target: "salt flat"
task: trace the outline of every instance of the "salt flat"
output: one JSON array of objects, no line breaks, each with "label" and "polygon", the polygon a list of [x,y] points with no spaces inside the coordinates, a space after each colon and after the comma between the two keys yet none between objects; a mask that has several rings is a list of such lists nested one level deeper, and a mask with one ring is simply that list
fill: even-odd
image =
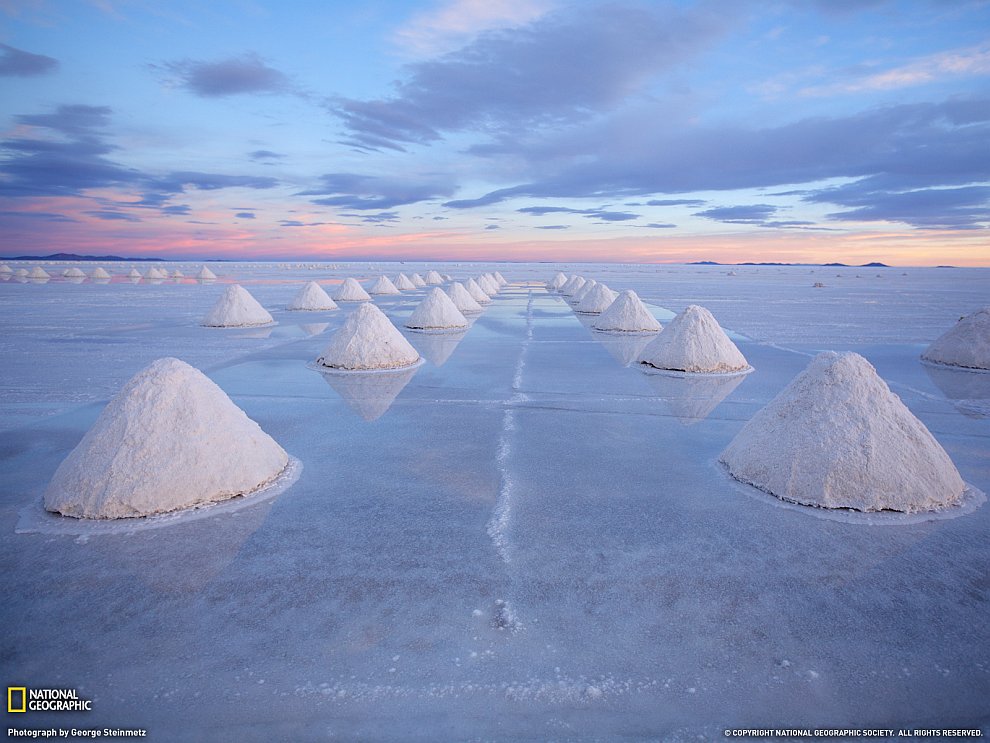
[{"label": "salt flat", "polygon": [[[31,725],[144,727],[162,739],[259,740],[521,740],[710,739],[733,727],[988,727],[990,688],[990,506],[950,519],[875,525],[827,520],[808,510],[778,505],[733,482],[715,462],[734,434],[821,350],[860,352],[938,439],[968,483],[990,493],[990,375],[926,367],[917,358],[931,340],[990,298],[990,269],[971,269],[379,263],[307,266],[213,264],[218,282],[0,283],[0,473],[0,552],[6,571],[2,665],[9,683],[77,688],[95,711],[79,716],[33,715]],[[155,358],[174,355],[201,369],[304,467],[287,491],[237,510],[152,530],[82,536],[16,532],[58,466],[120,386]],[[356,305],[325,313],[284,310],[306,280],[374,279],[432,268],[460,279],[498,268],[511,283],[462,335],[426,336],[402,327],[427,289],[373,298],[427,361],[397,383],[339,379],[307,368]],[[690,303],[709,308],[756,370],[746,377],[683,384],[626,367],[644,339],[603,336],[542,284],[559,269],[637,292],[662,324]],[[235,279],[274,315],[276,326],[247,329],[204,328],[198,323]],[[192,277],[199,265],[165,264]]]}]

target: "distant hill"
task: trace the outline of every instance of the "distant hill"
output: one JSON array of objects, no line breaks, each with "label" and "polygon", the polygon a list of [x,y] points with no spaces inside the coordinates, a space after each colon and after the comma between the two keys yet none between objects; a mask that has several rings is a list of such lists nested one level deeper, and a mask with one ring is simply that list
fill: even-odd
[{"label": "distant hill", "polygon": [[112,262],[130,262],[134,261],[147,262],[161,262],[165,259],[157,258],[132,258],[115,256],[109,255],[103,256],[81,255],[69,253],[57,253],[45,256],[34,256],[30,255],[10,257],[6,260],[25,260],[68,261],[89,261]]},{"label": "distant hill", "polygon": [[[766,262],[744,262],[725,264],[713,261],[694,261],[687,265],[725,265],[748,266],[813,266],[836,267],[854,267],[844,263],[838,262],[834,262],[822,264],[806,263]],[[870,262],[855,267],[890,267],[889,265],[879,262]]]}]

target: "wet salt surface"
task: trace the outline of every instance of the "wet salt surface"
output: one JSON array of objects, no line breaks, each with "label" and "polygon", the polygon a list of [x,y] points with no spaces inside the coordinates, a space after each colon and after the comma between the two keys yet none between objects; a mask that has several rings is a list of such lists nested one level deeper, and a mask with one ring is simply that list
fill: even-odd
[{"label": "wet salt surface", "polygon": [[[990,296],[990,271],[951,269],[783,269],[728,267],[564,267],[638,293],[662,323],[691,302],[711,308],[756,371],[742,377],[697,381],[644,374],[627,362],[642,338],[601,337],[541,286],[557,266],[497,266],[511,283],[461,337],[423,336],[401,328],[426,290],[374,299],[428,362],[397,379],[339,387],[307,368],[354,307],[300,317],[283,309],[304,281],[436,269],[462,279],[496,266],[346,266],[332,272],[223,264],[217,284],[0,284],[2,316],[0,556],[6,568],[2,670],[25,685],[75,687],[95,705],[88,715],[34,715],[32,725],[143,727],[164,739],[256,740],[391,739],[711,739],[728,727],[961,727],[990,725],[989,510],[985,505],[955,519],[876,526],[815,518],[805,507],[773,507],[728,478],[714,460],[746,420],[787,384],[819,349],[853,350],[864,355],[944,446],[969,484],[990,489],[990,418],[975,404],[990,398],[990,375],[940,376],[917,361],[926,343]],[[201,368],[305,467],[290,491],[239,510],[138,533],[90,536],[14,533],[19,518],[120,385],[152,359],[173,354]],[[280,323],[266,332],[206,329],[195,325],[233,276],[247,287]]]}]

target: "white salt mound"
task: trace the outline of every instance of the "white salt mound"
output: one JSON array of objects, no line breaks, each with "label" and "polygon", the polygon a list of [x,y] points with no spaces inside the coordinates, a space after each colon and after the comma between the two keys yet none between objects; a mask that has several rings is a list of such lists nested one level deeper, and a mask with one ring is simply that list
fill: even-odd
[{"label": "white salt mound", "polygon": [[289,310],[298,311],[320,311],[333,310],[337,309],[337,305],[317,282],[311,281],[303,286],[286,308]]},{"label": "white salt mound", "polygon": [[28,275],[30,279],[31,278],[35,279],[50,278],[50,276],[43,268],[39,266],[34,266]]},{"label": "white salt mound", "polygon": [[101,267],[98,267],[92,271],[91,277],[95,279],[107,279],[111,278],[111,274]]},{"label": "white salt mound", "polygon": [[128,277],[131,278],[141,278],[141,274],[140,273],[136,268],[132,268],[128,273]]},{"label": "white salt mound", "polygon": [[244,327],[266,325],[273,322],[273,318],[248,291],[239,285],[234,284],[227,287],[212,309],[201,321],[201,325],[209,327]]},{"label": "white salt mound", "polygon": [[207,267],[203,266],[199,272],[197,273],[196,278],[201,279],[211,280],[217,278],[216,274]]},{"label": "white salt mound", "polygon": [[400,290],[386,276],[381,275],[374,283],[368,291],[372,295],[395,295],[400,294]]},{"label": "white salt mound", "polygon": [[416,287],[404,273],[399,273],[393,281],[393,284],[401,291],[415,289]]},{"label": "white salt mound", "polygon": [[439,273],[434,270],[430,270],[426,275],[425,280],[425,284],[433,286],[439,285],[443,283],[443,277]]},{"label": "white salt mound", "polygon": [[488,294],[484,292],[480,286],[476,283],[474,279],[469,278],[464,284],[466,290],[475,301],[482,305],[490,303],[491,299]]},{"label": "white salt mound", "polygon": [[492,297],[498,294],[501,290],[500,285],[488,274],[483,274],[476,280],[480,288],[487,294]]},{"label": "white salt mound", "polygon": [[656,332],[662,329],[661,325],[652,315],[633,290],[626,290],[621,292],[611,305],[601,313],[593,325],[597,330],[623,332]]},{"label": "white salt mound", "polygon": [[12,269],[6,264],[2,264],[1,266],[0,264],[0,274],[8,274],[13,273]]},{"label": "white salt mound", "polygon": [[175,358],[159,359],[134,376],[108,404],[90,430],[57,469],[44,494],[45,509],[77,518],[110,519],[150,516],[220,501],[252,492],[274,480],[288,466],[288,456],[277,443],[229,399],[221,389],[198,370]]},{"label": "white salt mound", "polygon": [[719,457],[735,478],[788,501],[827,508],[847,508],[863,511],[893,510],[907,512],[931,511],[958,504],[966,486],[944,449],[879,376],[867,360],[855,353],[823,352],[744,427]]},{"label": "white salt mound", "polygon": [[173,271],[172,276],[174,278],[184,278],[184,274],[179,270],[177,269]]},{"label": "white salt mound", "polygon": [[585,282],[584,278],[580,276],[572,275],[560,290],[560,293],[566,296],[571,296],[583,286]]},{"label": "white salt mound", "polygon": [[570,299],[570,303],[575,305],[580,303],[584,298],[598,283],[595,279],[588,279],[574,292]]},{"label": "white salt mound", "polygon": [[483,307],[474,299],[462,283],[454,282],[448,289],[448,295],[454,304],[461,313],[479,313],[483,311]]},{"label": "white salt mound", "polygon": [[77,278],[86,277],[83,271],[76,267],[72,267],[64,270],[62,276],[68,278]]},{"label": "white salt mound", "polygon": [[618,295],[618,293],[610,289],[603,283],[597,283],[590,291],[586,293],[580,302],[575,306],[575,311],[584,314],[600,314],[605,310],[614,302]]},{"label": "white salt mound", "polygon": [[20,277],[28,277],[28,270],[22,267],[17,269],[14,273],[15,276]]},{"label": "white salt mound", "polygon": [[504,286],[508,285],[508,282],[500,272],[497,271],[492,274],[493,278],[497,281],[500,286]]},{"label": "white salt mound", "polygon": [[922,355],[922,359],[938,363],[968,368],[990,370],[990,307],[986,307],[960,319],[955,326],[934,341]]},{"label": "white salt mound", "polygon": [[339,301],[368,301],[372,298],[354,278],[347,278],[339,287],[332,298]]},{"label": "white salt mound", "polygon": [[467,328],[468,324],[466,319],[453,302],[440,288],[434,287],[420,303],[405,324],[407,328],[430,330],[453,329]]},{"label": "white salt mound", "polygon": [[367,370],[400,368],[414,364],[419,361],[420,356],[383,312],[370,302],[359,306],[332,336],[329,345],[317,360],[318,364],[331,368],[347,370]]},{"label": "white salt mound", "polygon": [[415,287],[420,288],[426,285],[424,280],[418,273],[414,273],[410,276],[410,280],[414,285]]},{"label": "white salt mound", "polygon": [[568,279],[562,272],[557,272],[553,278],[548,282],[548,286],[551,290],[558,291],[565,285]]},{"label": "white salt mound", "polygon": [[640,358],[641,363],[660,369],[700,373],[728,373],[749,370],[748,362],[708,310],[696,305],[691,305],[678,315],[671,322],[645,349]]}]

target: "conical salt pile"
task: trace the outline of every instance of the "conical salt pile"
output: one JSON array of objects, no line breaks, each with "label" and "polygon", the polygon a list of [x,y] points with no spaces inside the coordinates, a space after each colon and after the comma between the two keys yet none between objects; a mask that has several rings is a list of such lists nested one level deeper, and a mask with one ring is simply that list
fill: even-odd
[{"label": "conical salt pile", "polygon": [[416,287],[404,273],[399,273],[393,281],[393,284],[401,291],[415,289]]},{"label": "conical salt pile", "polygon": [[85,277],[84,272],[80,269],[76,267],[72,267],[64,270],[62,276],[68,278],[76,278]]},{"label": "conical salt pile", "polygon": [[559,291],[566,283],[568,279],[562,272],[557,272],[554,277],[547,282],[548,288],[554,291]]},{"label": "conical salt pile", "polygon": [[466,319],[453,302],[440,288],[434,287],[420,303],[405,324],[407,328],[426,330],[450,330],[466,328],[468,324]]},{"label": "conical salt pile", "polygon": [[158,279],[162,278],[157,268],[151,266],[145,274],[143,278],[150,279]]},{"label": "conical salt pile", "polygon": [[183,278],[184,274],[180,270],[176,269],[177,270],[174,270],[172,274],[171,273],[172,278]]},{"label": "conical salt pile", "polygon": [[464,285],[458,282],[453,282],[447,291],[448,295],[451,299],[456,307],[462,314],[473,313],[479,313],[483,311],[483,307],[473,298]]},{"label": "conical salt pile", "polygon": [[572,276],[564,285],[559,292],[566,296],[572,296],[583,287],[587,280],[580,276]]},{"label": "conical salt pile", "polygon": [[504,286],[508,285],[508,282],[500,272],[496,271],[492,275],[493,277],[500,286]]},{"label": "conical salt pile", "polygon": [[598,330],[613,332],[631,332],[635,333],[656,332],[662,329],[660,323],[652,316],[638,296],[633,290],[625,290],[619,294],[615,300],[594,322],[593,327]]},{"label": "conical salt pile", "polygon": [[327,348],[317,360],[317,364],[335,369],[350,370],[366,370],[399,368],[415,364],[420,358],[418,353],[402,335],[383,312],[370,302],[359,306],[333,335]]},{"label": "conical salt pile", "polygon": [[371,299],[370,295],[363,288],[354,278],[347,278],[339,287],[333,296],[336,301],[367,301]]},{"label": "conical salt pile", "polygon": [[0,264],[0,274],[8,274],[12,273],[12,269],[6,264],[2,264],[1,266]]},{"label": "conical salt pile", "polygon": [[334,310],[338,308],[336,304],[316,281],[310,281],[302,287],[287,307],[288,310],[301,311],[319,311]]},{"label": "conical salt pile", "polygon": [[603,283],[597,283],[590,291],[586,293],[580,302],[575,306],[575,311],[584,314],[599,314],[606,310],[617,298],[618,293],[610,289]]},{"label": "conical salt pile", "polygon": [[14,272],[17,277],[27,278],[29,271],[25,268],[21,267]]},{"label": "conical salt pile", "polygon": [[943,448],[878,375],[866,359],[855,353],[823,352],[743,428],[719,457],[735,478],[788,501],[828,508],[850,508],[862,511],[892,510],[910,512],[937,510],[958,503],[966,486]]},{"label": "conical salt pile", "polygon": [[574,292],[569,301],[573,305],[580,303],[584,298],[598,283],[595,279],[588,279]]},{"label": "conical salt pile", "polygon": [[190,365],[172,357],[155,361],[132,378],[108,404],[90,430],[59,467],[44,494],[45,509],[77,518],[110,519],[149,516],[216,502],[252,492],[274,480],[288,466],[288,455],[212,381]]},{"label": "conical salt pile", "polygon": [[441,275],[434,270],[430,270],[426,275],[424,280],[426,285],[436,286],[443,283],[443,279]]},{"label": "conical salt pile", "polygon": [[644,351],[639,362],[660,369],[699,373],[726,373],[746,371],[750,369],[747,361],[707,309],[696,305],[691,305],[678,315],[671,322]]},{"label": "conical salt pile", "polygon": [[386,276],[381,275],[375,282],[368,291],[370,295],[395,295],[400,294],[400,290]]},{"label": "conical salt pile", "polygon": [[477,302],[482,305],[490,303],[491,299],[473,279],[469,278],[464,283],[464,287],[473,299]]},{"label": "conical salt pile", "polygon": [[196,278],[204,280],[212,280],[217,278],[214,272],[204,265],[198,273],[197,272]]},{"label": "conical salt pile", "polygon": [[98,267],[92,271],[91,277],[94,279],[110,279],[111,275],[102,267]]},{"label": "conical salt pile", "polygon": [[415,287],[420,288],[425,287],[425,282],[423,278],[417,273],[413,273],[410,277],[410,281],[414,284]]},{"label": "conical salt pile", "polygon": [[132,268],[128,273],[128,277],[133,279],[136,278],[141,278],[141,274],[136,268]]},{"label": "conical salt pile", "polygon": [[28,275],[29,278],[36,279],[43,279],[50,278],[50,276],[43,268],[39,266],[35,266]]},{"label": "conical salt pile", "polygon": [[960,367],[990,370],[990,306],[959,319],[955,326],[934,341],[922,355],[923,360]]},{"label": "conical salt pile", "polygon": [[212,309],[201,322],[201,325],[209,327],[244,327],[266,325],[273,322],[272,316],[257,301],[248,291],[239,285],[234,284],[227,287]]},{"label": "conical salt pile", "polygon": [[501,291],[501,288],[495,280],[488,274],[483,274],[476,279],[476,281],[482,290],[491,297],[493,297]]}]

